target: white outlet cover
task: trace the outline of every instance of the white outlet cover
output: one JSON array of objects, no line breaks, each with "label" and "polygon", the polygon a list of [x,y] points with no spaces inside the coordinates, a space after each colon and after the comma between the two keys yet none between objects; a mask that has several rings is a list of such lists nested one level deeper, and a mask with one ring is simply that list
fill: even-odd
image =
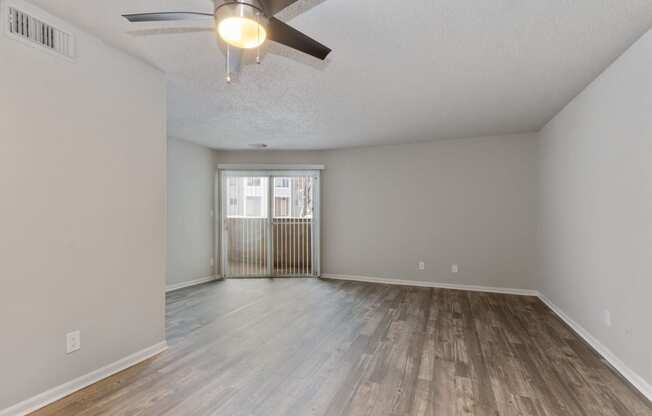
[{"label": "white outlet cover", "polygon": [[80,349],[81,348],[81,344],[80,331],[78,330],[66,334],[66,353],[69,354]]},{"label": "white outlet cover", "polygon": [[612,325],[611,315],[609,310],[604,310],[603,315],[604,313],[604,322],[607,327],[611,327]]},{"label": "white outlet cover", "polygon": [[453,264],[451,267],[451,272],[454,273],[458,273],[459,271],[459,266],[457,264]]},{"label": "white outlet cover", "polygon": [[425,270],[425,262],[419,262],[418,265],[418,269],[421,270]]}]

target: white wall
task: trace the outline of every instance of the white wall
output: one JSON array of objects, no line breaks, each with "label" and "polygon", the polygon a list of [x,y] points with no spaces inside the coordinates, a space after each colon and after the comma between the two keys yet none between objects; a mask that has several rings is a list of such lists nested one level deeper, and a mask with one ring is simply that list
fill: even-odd
[{"label": "white wall", "polygon": [[[416,144],[315,152],[218,152],[219,163],[318,163],[327,165],[322,181],[322,272],[327,274],[354,275],[445,283],[526,289],[535,289],[533,264],[536,256],[535,247],[537,181],[536,177],[537,135],[524,135],[444,141]],[[459,274],[451,274],[451,266],[454,262],[460,266]],[[418,261],[426,262],[426,271],[417,271]]]},{"label": "white wall", "polygon": [[[541,134],[541,287],[544,294],[601,342],[650,385],[652,381],[652,217],[652,33],[648,33],[618,60],[544,128]],[[611,311],[612,327],[605,325],[604,310]]]},{"label": "white wall", "polygon": [[[166,135],[165,80],[159,72],[77,30],[79,59],[72,63],[0,36],[0,251],[0,410],[164,340],[165,222],[165,159]],[[65,355],[65,333],[81,329],[82,349],[73,354]]]},{"label": "white wall", "polygon": [[211,214],[214,203],[214,190],[217,165],[215,158],[215,152],[208,148],[180,140],[169,138],[168,142],[167,185],[167,218],[168,230],[167,253],[167,285],[170,286],[214,275],[216,268],[211,266],[211,259],[214,255],[214,223]]}]

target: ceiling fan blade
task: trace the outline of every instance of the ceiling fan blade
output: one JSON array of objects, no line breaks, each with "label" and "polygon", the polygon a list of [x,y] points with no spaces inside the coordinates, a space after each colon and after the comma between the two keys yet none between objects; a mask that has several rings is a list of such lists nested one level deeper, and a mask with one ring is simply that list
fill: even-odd
[{"label": "ceiling fan blade", "polygon": [[274,15],[299,0],[264,0],[263,2],[267,13],[270,17]]},{"label": "ceiling fan blade", "polygon": [[214,33],[216,29],[212,28],[208,28],[200,27],[196,28],[188,27],[179,28],[171,27],[164,28],[158,28],[144,29],[134,30],[125,32],[133,36],[145,36],[168,35],[187,34],[209,32]]},{"label": "ceiling fan blade", "polygon": [[214,18],[214,14],[194,12],[161,12],[157,13],[126,14],[122,16],[133,23],[138,22],[146,22],[169,21],[198,20],[198,19],[205,20],[207,17]]},{"label": "ceiling fan blade", "polygon": [[273,17],[269,18],[268,31],[268,37],[269,39],[290,47],[302,52],[313,56],[319,59],[324,60],[332,50],[306,35],[283,22]]}]

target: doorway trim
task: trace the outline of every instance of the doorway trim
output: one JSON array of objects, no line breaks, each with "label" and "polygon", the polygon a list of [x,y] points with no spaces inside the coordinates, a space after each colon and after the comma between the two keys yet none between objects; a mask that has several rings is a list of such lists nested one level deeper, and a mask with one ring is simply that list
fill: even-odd
[{"label": "doorway trim", "polygon": [[248,171],[254,170],[271,171],[286,170],[291,171],[302,170],[306,171],[325,170],[325,165],[297,164],[218,164],[218,170],[225,170]]}]

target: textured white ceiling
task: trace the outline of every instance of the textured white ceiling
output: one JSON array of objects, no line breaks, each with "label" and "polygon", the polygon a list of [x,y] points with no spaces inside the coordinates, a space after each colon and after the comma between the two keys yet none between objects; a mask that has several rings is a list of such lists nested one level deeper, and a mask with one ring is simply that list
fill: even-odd
[{"label": "textured white ceiling", "polygon": [[[149,62],[168,73],[169,135],[222,149],[246,148],[249,143],[268,143],[272,148],[291,149],[331,148],[537,131],[621,53],[652,26],[652,0],[415,0],[407,1],[351,0],[301,0],[278,16],[335,50],[325,64],[275,44],[266,46],[262,65],[246,64],[237,83],[229,85],[224,82],[224,57],[212,33],[193,30],[211,26],[196,22],[130,25],[120,17],[121,13],[171,10],[212,11],[212,0],[32,0],[49,11],[98,35],[109,43]],[[176,33],[153,34],[155,28],[176,28]]]}]

